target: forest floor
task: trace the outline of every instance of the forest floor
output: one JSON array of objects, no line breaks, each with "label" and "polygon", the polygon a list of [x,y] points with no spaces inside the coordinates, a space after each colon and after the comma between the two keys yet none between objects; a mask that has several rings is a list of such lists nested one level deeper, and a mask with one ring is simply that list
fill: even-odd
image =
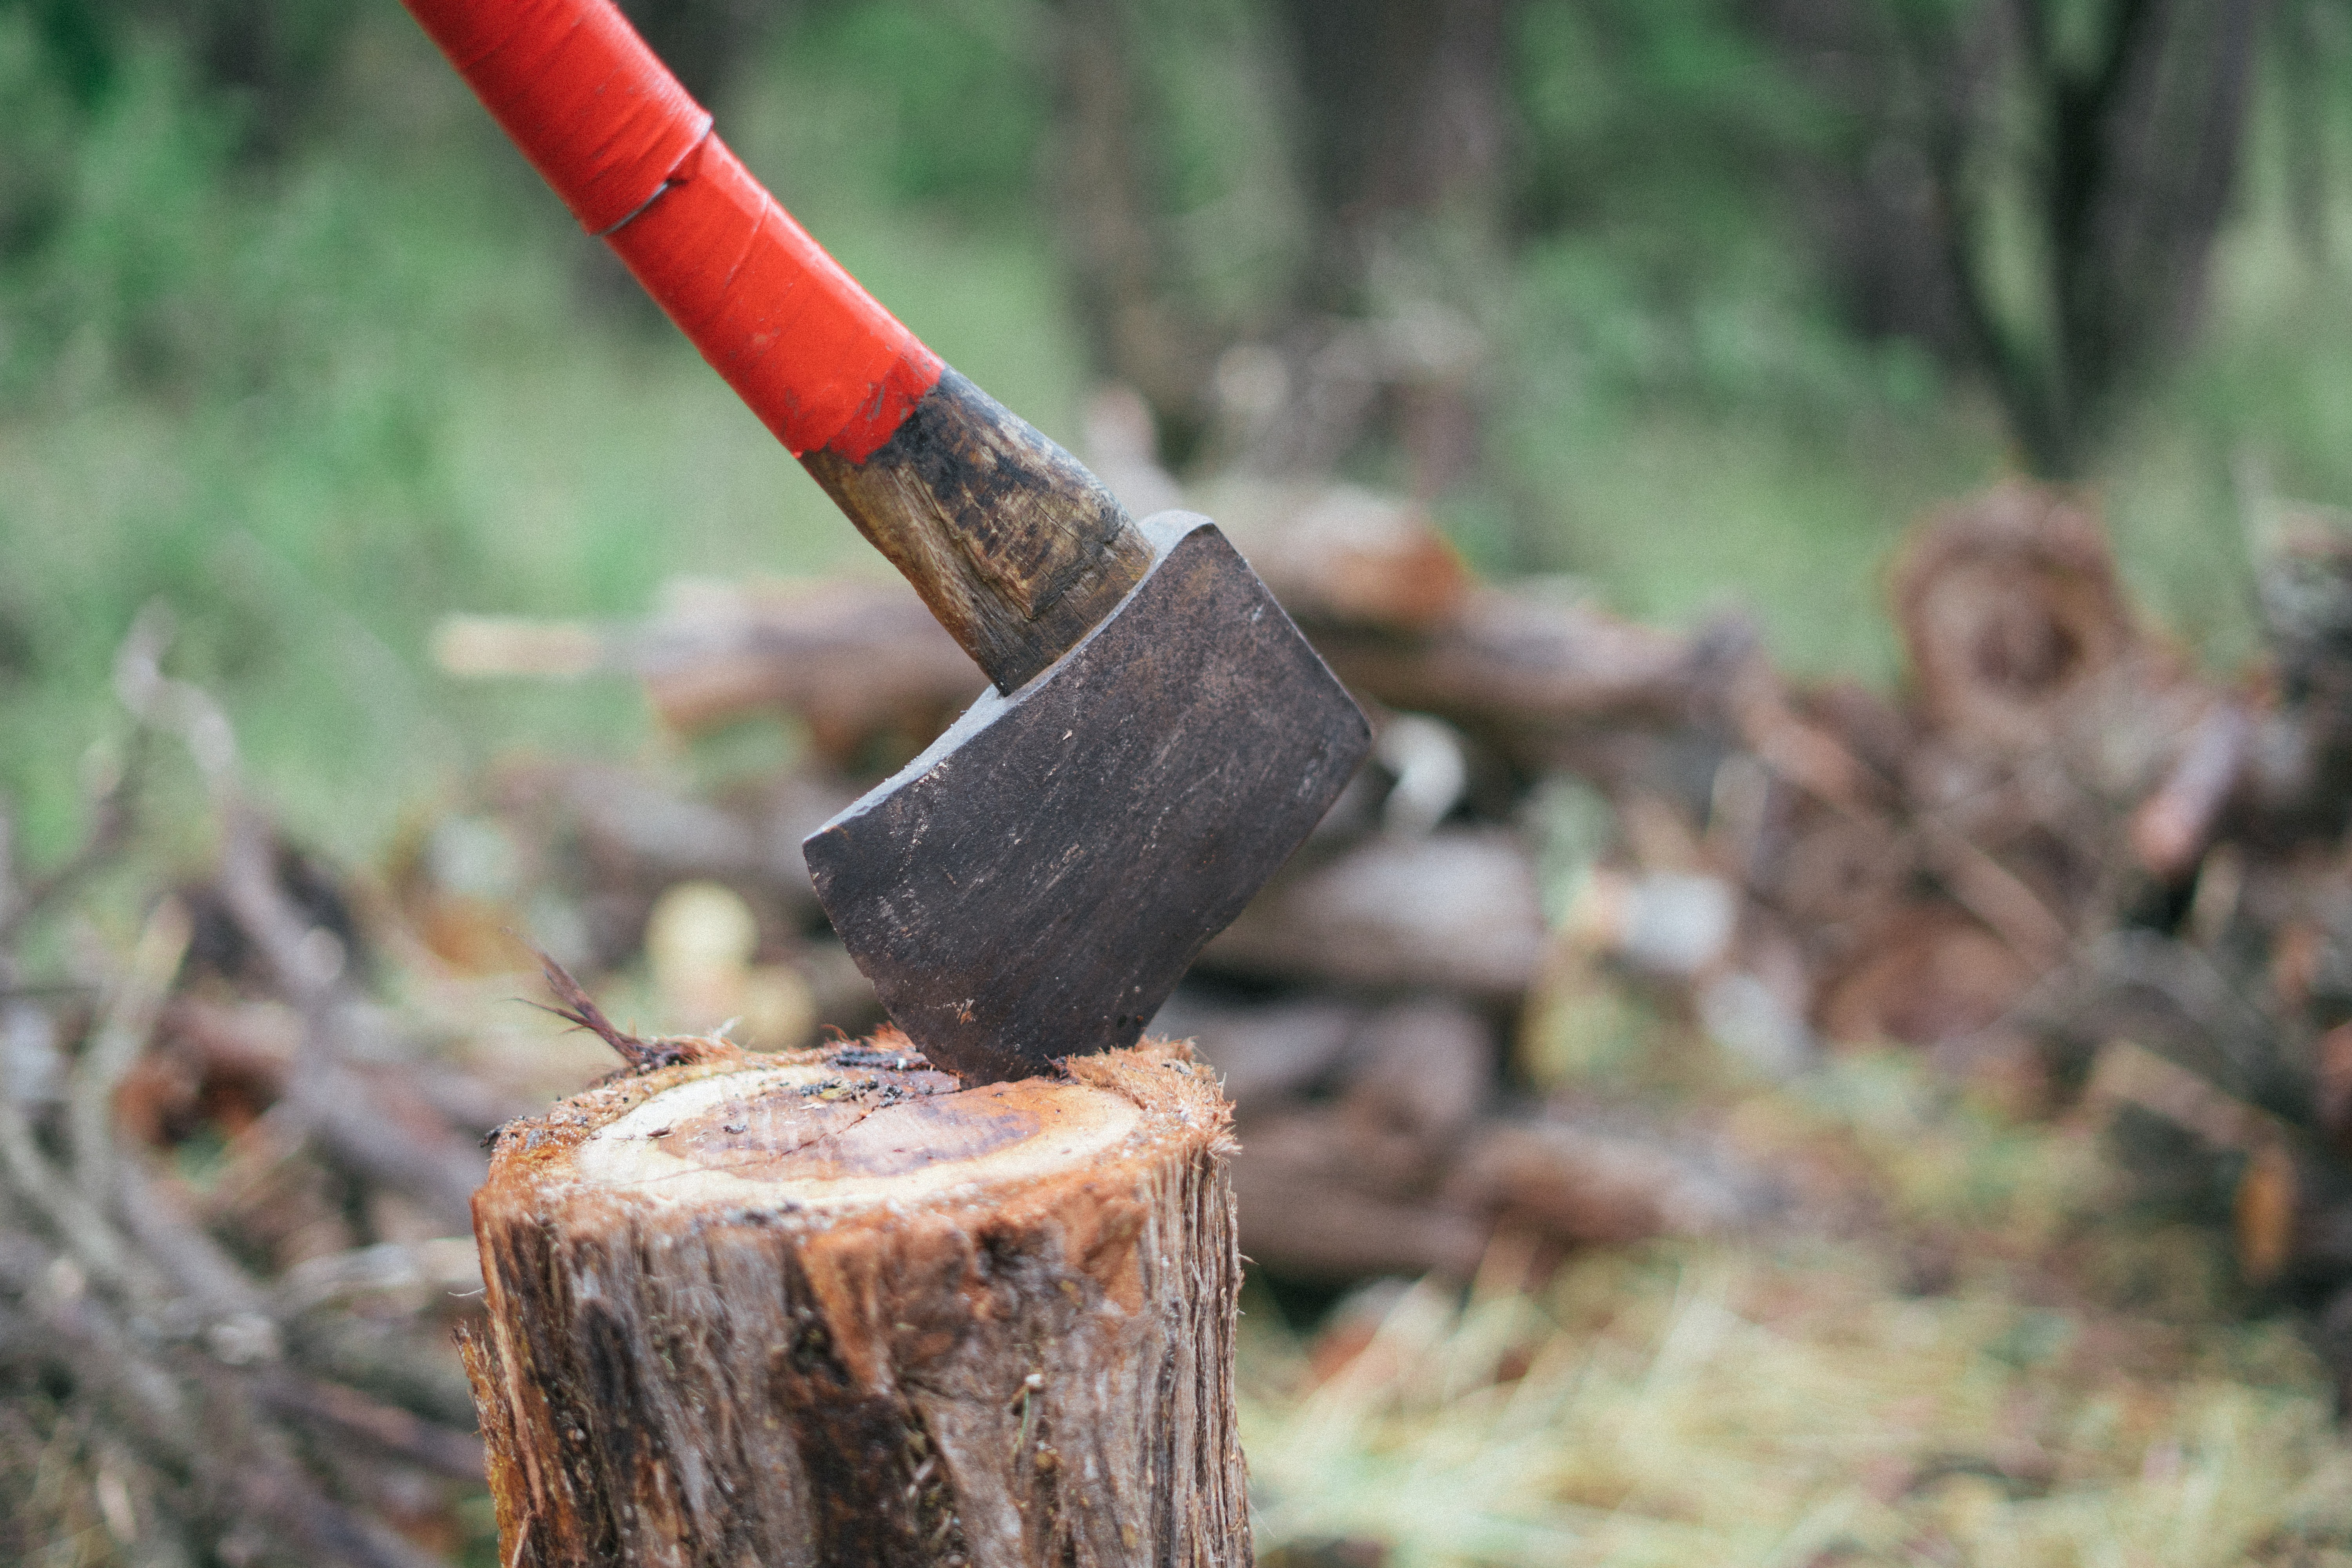
[{"label": "forest floor", "polygon": [[[2110,1153],[2117,1113],[2094,1095],[2054,1115],[1944,1080],[1909,1052],[1837,1053],[1784,1083],[1759,1086],[1687,1028],[1659,1022],[1634,1041],[1646,1078],[1612,1087],[1764,1173],[1778,1201],[1728,1232],[1543,1258],[1505,1234],[1471,1282],[1379,1280],[1313,1317],[1254,1284],[1244,1325],[1244,1428],[1268,1568],[1598,1563],[2352,1564],[2352,1457],[2334,1422],[2335,1385],[2299,1323],[2238,1283],[2228,1215],[2149,1200]],[[106,675],[142,605],[178,613],[177,674],[212,689],[235,726],[245,780],[296,838],[347,864],[377,863],[458,814],[451,803],[494,760],[533,749],[694,773],[742,735],[677,742],[618,685],[468,687],[430,668],[426,634],[450,612],[637,616],[671,576],[881,569],[682,342],[611,303],[616,287],[489,133],[394,12],[352,72],[354,136],[242,196],[202,159],[196,116],[163,74],[140,77],[112,119],[69,143],[77,258],[162,257],[183,315],[241,346],[218,373],[142,389],[131,335],[95,307],[142,281],[76,263],[65,310],[13,279],[0,313],[81,321],[37,387],[0,414],[0,768],[23,859],[59,861],[123,759]],[[1876,610],[1883,566],[1913,513],[2005,471],[2010,460],[1984,400],[1960,383],[1792,406],[1779,372],[1715,397],[1596,383],[1527,324],[1586,310],[1529,271],[1495,336],[1538,369],[1522,421],[1494,432],[1498,501],[1439,510],[1477,566],[1573,573],[1626,613],[1688,626],[1736,586],[1790,668],[1889,679],[1896,642]],[[2342,259],[2315,270],[2287,236],[2270,159],[2220,258],[2210,334],[2091,475],[2136,595],[2211,666],[2237,664],[2253,639],[2244,523],[2275,497],[2352,503]],[[788,82],[747,105],[736,142],[858,274],[961,369],[1076,445],[1084,361],[1043,229],[984,227],[877,204],[782,110]],[[127,1561],[125,1490],[53,1409],[22,1427],[0,1404],[0,1501],[31,1500],[58,1568]],[[176,759],[138,859],[41,937],[31,970],[116,965],[154,899],[212,855],[199,780]],[[441,1035],[524,1058],[543,1097],[603,1069],[509,1004],[530,983],[497,977],[430,1020]],[[433,1510],[454,1561],[495,1563],[479,1490]],[[188,1140],[169,1173],[203,1198],[223,1141]],[[429,989],[394,956],[381,980],[404,1006]],[[351,1227],[353,1258],[390,1228]]]},{"label": "forest floor", "polygon": [[2128,1178],[2105,1152],[2108,1117],[2095,1099],[2053,1122],[2021,1122],[1937,1079],[1916,1057],[1876,1053],[1841,1057],[1792,1083],[1717,1100],[1724,1145],[1780,1173],[1788,1206],[1733,1236],[1586,1251],[1529,1285],[1528,1255],[1499,1240],[1466,1293],[1430,1281],[1365,1286],[1302,1335],[1261,1295],[1244,1323],[1244,1429],[1267,1562],[1287,1564],[1854,1564],[2153,1565],[2352,1563],[2352,1458],[2333,1421],[2331,1380],[2292,1323],[2251,1310],[2216,1228],[2127,1199]]},{"label": "forest floor", "polygon": [[[1630,1125],[1662,1126],[1739,1176],[1739,1215],[1696,1236],[1555,1252],[1503,1226],[1469,1279],[1381,1279],[1321,1300],[1253,1280],[1243,1322],[1243,1432],[1267,1568],[1420,1568],[1587,1563],[2176,1565],[2352,1563],[2352,1456],[2335,1420],[2336,1385],[2292,1300],[2242,1283],[2276,1226],[2211,1197],[2264,1203],[2263,1182],[2181,1180],[2168,1194],[2123,1071],[2149,1054],[2110,1044],[2072,1084],[1995,1061],[1956,1078],[1913,1047],[1834,1047],[1769,1082],[1660,997],[1551,970],[1522,1013],[1510,1076]],[[128,851],[116,895],[69,915],[57,952],[75,983],[12,995],[64,1031],[132,1029],[77,996],[148,997],[155,1048],[113,1103],[147,1153],[131,1163],[258,1268],[305,1374],[362,1384],[375,1370],[323,1360],[339,1325],[396,1326],[416,1349],[401,1379],[368,1385],[374,1437],[331,1414],[312,1434],[324,1489],[366,1507],[449,1563],[497,1562],[478,1469],[466,1469],[465,1404],[425,1386],[455,1376],[449,1322],[476,1310],[463,1211],[482,1126],[574,1091],[611,1066],[601,1047],[517,1003],[541,994],[535,975],[458,969],[432,952],[454,944],[397,866],[322,880],[316,861],[278,860],[278,894],[322,922],[303,940],[345,931],[352,994],[288,1005],[234,933],[250,917],[223,904],[269,844],[229,814],[224,870],[157,906],[136,943],[105,929],[107,905],[150,906],[163,885]],[[0,1410],[0,1525],[39,1530],[27,1562],[60,1568],[126,1563],[161,1490],[129,1484],[90,1414],[22,1383]],[[342,1089],[423,1116],[435,1136],[393,1164],[330,1128],[300,1152],[274,1145],[272,1101],[304,1093],[300,1062],[320,1051]],[[404,1400],[435,1423],[431,1460],[405,1493],[373,1495],[388,1409]],[[495,819],[451,813],[422,837],[456,893],[464,860],[498,860]],[[615,1016],[664,1018],[662,954],[638,952],[611,970]],[[556,886],[524,883],[465,918],[511,931]],[[1,1291],[34,1309],[70,1259],[62,1253]],[[75,1055],[63,1099],[106,1102],[94,1051]]]}]

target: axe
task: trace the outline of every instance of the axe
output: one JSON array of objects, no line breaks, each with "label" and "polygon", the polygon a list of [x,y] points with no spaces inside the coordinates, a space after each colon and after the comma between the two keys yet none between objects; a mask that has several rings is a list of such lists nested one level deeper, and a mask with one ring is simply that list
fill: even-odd
[{"label": "axe", "polygon": [[1367,721],[1244,561],[1206,518],[1168,511],[1138,525],[1085,467],[944,363],[862,289],[751,176],[609,0],[405,0],[408,8],[591,235],[604,238],[704,355],[922,598],[993,684],[929,750],[810,837],[803,850],[827,916],[893,1019],[933,1061],[972,1081],[1023,1079],[1070,1056],[1132,1044],[1203,943],[1229,921],[1320,818],[1369,748]]}]

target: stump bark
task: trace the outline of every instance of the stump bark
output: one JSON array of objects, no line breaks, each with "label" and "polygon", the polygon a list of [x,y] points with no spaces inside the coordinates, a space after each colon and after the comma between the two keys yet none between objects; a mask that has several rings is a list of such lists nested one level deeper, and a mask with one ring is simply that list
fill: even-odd
[{"label": "stump bark", "polygon": [[1185,1047],[1156,1042],[1072,1062],[1068,1077],[964,1089],[888,1031],[870,1044],[773,1057],[695,1041],[692,1059],[610,1082],[504,1131],[474,1213],[488,1288],[488,1323],[466,1347],[488,1450],[504,1563],[511,1565],[661,1564],[772,1568],[1248,1564],[1252,1558],[1231,1380],[1239,1272],[1224,1101]]}]

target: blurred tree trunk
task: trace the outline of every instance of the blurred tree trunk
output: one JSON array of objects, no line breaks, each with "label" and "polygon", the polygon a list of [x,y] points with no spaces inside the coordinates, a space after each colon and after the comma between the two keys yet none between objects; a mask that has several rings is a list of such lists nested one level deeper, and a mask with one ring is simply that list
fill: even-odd
[{"label": "blurred tree trunk", "polygon": [[2331,68],[2339,67],[2347,16],[2335,0],[2284,0],[2274,38],[2284,102],[2288,200],[2294,234],[2315,272],[2326,269],[2330,250],[2326,232],[2326,193],[2330,173],[2327,142]]},{"label": "blurred tree trunk", "polygon": [[[2127,377],[2158,353],[2184,341],[2202,303],[2208,262],[2237,173],[2247,110],[2258,0],[2106,0],[2095,49],[2065,51],[2046,0],[2019,0],[2018,29],[2046,159],[2040,188],[2052,340],[2037,374],[2014,332],[2004,332],[1994,318],[1980,268],[1985,239],[1956,250],[1965,292],[2021,438],[2040,468],[2060,477],[2076,471]],[[1956,183],[1947,186],[1956,215],[1967,211]]]},{"label": "blurred tree trunk", "polygon": [[1066,0],[1060,8],[1060,129],[1051,184],[1056,192],[1060,229],[1081,323],[1097,369],[1140,392],[1155,416],[1163,452],[1180,461],[1211,417],[1213,349],[1205,328],[1181,298],[1161,179],[1150,153],[1162,140],[1152,132],[1159,116],[1139,68],[1140,39],[1137,16],[1129,0]]},{"label": "blurred tree trunk", "polygon": [[1835,61],[1812,74],[1859,121],[1832,233],[1864,325],[1932,342],[1987,375],[2029,465],[2048,477],[2078,474],[2137,382],[2189,338],[2204,302],[2208,266],[2241,165],[2263,0],[1987,0],[1942,11],[1888,0],[1819,5],[1798,0],[1773,12],[1766,24],[1798,58]]},{"label": "blurred tree trunk", "polygon": [[1346,314],[1361,311],[1370,256],[1399,218],[1437,217],[1498,231],[1507,142],[1506,30],[1510,0],[1280,0],[1279,5],[1295,53],[1309,186],[1318,210],[1317,272],[1307,282],[1311,302]]},{"label": "blurred tree trunk", "polygon": [[[1373,296],[1379,255],[1418,224],[1465,226],[1493,242],[1500,238],[1508,145],[1506,27],[1511,0],[1280,0],[1267,11],[1276,27],[1278,94],[1291,113],[1294,146],[1254,149],[1255,158],[1296,158],[1308,240],[1267,321],[1253,322],[1252,334],[1286,346],[1293,402],[1315,401],[1313,360],[1349,324],[1396,307]],[[1202,260],[1183,256],[1166,158],[1172,111],[1146,66],[1157,23],[1133,0],[1063,0],[1059,7],[1062,130],[1053,175],[1078,310],[1098,369],[1139,390],[1152,409],[1164,458],[1181,466],[1217,416],[1216,366],[1234,327],[1190,291]],[[1369,419],[1393,419],[1424,490],[1439,489],[1475,459],[1477,421],[1459,376],[1417,383],[1409,369],[1397,396],[1339,397]],[[1384,387],[1394,367],[1339,355]],[[1319,468],[1338,456],[1329,440],[1286,444],[1313,449]]]},{"label": "blurred tree trunk", "polygon": [[[1502,243],[1510,142],[1507,34],[1511,0],[1280,0],[1304,109],[1304,152],[1314,213],[1314,240],[1299,307],[1344,318],[1381,317],[1406,302],[1381,298],[1377,273],[1385,249],[1414,243],[1416,230],[1452,230],[1455,239],[1481,251]],[[1430,500],[1471,476],[1483,453],[1483,421],[1466,362],[1453,349],[1395,332],[1374,374],[1387,393],[1368,410],[1404,453],[1415,496]],[[1460,300],[1441,298],[1429,302],[1459,313]]]}]

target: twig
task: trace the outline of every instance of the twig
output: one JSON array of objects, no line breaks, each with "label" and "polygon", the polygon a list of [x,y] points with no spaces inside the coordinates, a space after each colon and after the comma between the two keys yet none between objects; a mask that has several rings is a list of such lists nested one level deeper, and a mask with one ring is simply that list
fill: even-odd
[{"label": "twig", "polygon": [[2092,1032],[2097,1043],[2121,1029],[2115,1013],[2137,993],[2162,1005],[2169,1017],[2142,1019],[2141,1027],[2155,1023],[2162,1038],[2141,1037],[2137,1043],[2204,1075],[2239,1099],[2275,1112],[2296,1104],[2298,1081],[2273,1052],[2284,1026],[2242,993],[2204,952],[2147,931],[2119,930],[2087,942],[2073,962],[2046,974],[2012,1010],[2013,1019],[2035,1032],[2078,1038]]},{"label": "twig", "polygon": [[454,1293],[476,1293],[483,1282],[478,1249],[470,1235],[409,1243],[383,1242],[350,1251],[306,1259],[284,1272],[273,1290],[279,1310],[289,1314],[308,1311],[346,1297],[424,1288]]},{"label": "twig", "polygon": [[2215,704],[2198,721],[2159,787],[2130,815],[2128,838],[2139,863],[2153,875],[2168,879],[2181,877],[2199,863],[2245,770],[2254,738],[2253,721],[2239,703],[2225,700]]},{"label": "twig", "polygon": [[150,1041],[166,995],[184,957],[193,931],[188,911],[177,899],[165,899],[152,913],[101,1019],[83,1052],[68,1089],[68,1119],[75,1181],[84,1194],[103,1194],[110,1189],[115,1092]]},{"label": "twig", "polygon": [[0,1237],[0,1285],[18,1297],[38,1335],[17,1336],[69,1372],[79,1394],[108,1414],[110,1425],[167,1470],[192,1479],[203,1509],[224,1521],[245,1520],[265,1525],[310,1562],[359,1568],[445,1568],[442,1562],[331,1500],[306,1476],[265,1419],[250,1376],[184,1351],[150,1356],[71,1265],[21,1235]]},{"label": "twig", "polygon": [[453,1430],[340,1384],[281,1375],[262,1384],[262,1405],[273,1411],[328,1426],[360,1437],[383,1451],[452,1479],[479,1482],[485,1475],[486,1462],[482,1441],[473,1434]]},{"label": "twig", "polygon": [[[107,1521],[157,1568],[192,1560],[170,1537],[181,1530],[230,1555],[241,1547],[339,1568],[446,1568],[368,1512],[329,1495],[339,1480],[281,1415],[367,1437],[376,1449],[457,1478],[479,1478],[478,1445],[452,1424],[467,1418],[468,1403],[424,1356],[388,1356],[377,1324],[357,1355],[336,1323],[303,1322],[302,1348],[330,1363],[378,1371],[436,1421],[346,1388],[314,1383],[285,1363],[279,1307],[121,1141],[116,1109],[123,1083],[149,1046],[192,937],[189,910],[169,900],[156,907],[103,1003],[66,1087],[60,1153],[50,1151],[28,1105],[0,1081],[0,1355],[65,1377],[120,1497],[126,1467],[149,1500],[128,1527],[119,1501]],[[228,816],[222,894],[272,979],[304,1016],[307,1047],[275,1116],[316,1134],[320,1146],[374,1179],[423,1195],[459,1223],[481,1163],[457,1138],[416,1137],[412,1119],[387,1113],[376,1086],[337,1058],[336,1037],[361,1016],[337,955],[278,885],[273,837],[264,819],[233,796],[236,741],[222,712],[201,689],[161,675],[168,621],[152,608],[134,626],[117,660],[116,689],[135,719],[131,763],[104,798],[84,846],[33,889],[0,885],[0,945],[34,912],[106,864],[127,828],[140,749],[162,732],[185,741]],[[0,978],[26,1004],[12,971]]]},{"label": "twig", "polygon": [[617,1028],[569,972],[547,953],[534,949],[549,987],[560,1005],[552,1007],[534,1003],[534,1006],[598,1036],[635,1070],[642,1072],[689,1059],[690,1054],[671,1037],[648,1040]]},{"label": "twig", "polygon": [[257,950],[278,986],[304,1016],[304,1039],[284,1100],[305,1131],[317,1136],[338,1161],[361,1173],[426,1202],[439,1219],[456,1228],[468,1224],[470,1195],[487,1172],[487,1162],[460,1137],[420,1135],[406,1118],[388,1112],[375,1086],[341,1061],[336,1041],[352,1003],[339,950],[318,939],[332,935],[310,924],[277,883],[272,832],[259,813],[243,801],[231,804],[218,886],[233,917]]},{"label": "twig", "polygon": [[291,1101],[282,1099],[230,1141],[226,1156],[210,1189],[199,1201],[200,1214],[206,1223],[216,1224],[238,1212],[271,1176],[302,1151],[308,1133],[302,1115]]},{"label": "twig", "polygon": [[[0,874],[0,949],[11,943],[34,918],[103,867],[120,848],[134,824],[138,791],[143,780],[150,741],[142,730],[134,728],[126,739],[124,757],[106,792],[94,804],[90,826],[80,845],[67,858],[46,874],[12,891],[8,878]],[[0,839],[5,839],[8,825],[0,819]]]},{"label": "twig", "polygon": [[[1877,816],[1865,797],[1890,792],[1892,785],[1831,733],[1790,712],[1776,679],[1765,671],[1734,682],[1731,711],[1744,740],[1766,767],[1841,815],[1858,819]],[[2024,961],[2040,970],[2061,960],[2071,943],[2067,926],[2027,885],[1965,834],[1929,812],[1914,812],[1908,826],[1921,847],[1923,859],[1939,873],[1955,900],[1986,924]]]},{"label": "twig", "polygon": [[119,651],[113,671],[116,696],[143,726],[181,738],[207,782],[216,794],[225,792],[234,781],[238,753],[234,731],[224,712],[203,688],[163,675],[160,663],[173,634],[173,619],[168,606],[158,599],[142,606]]},{"label": "twig", "polygon": [[16,1194],[39,1212],[84,1267],[121,1288],[133,1283],[128,1250],[113,1227],[87,1198],[66,1182],[37,1146],[22,1104],[0,1083],[0,1166]]},{"label": "twig", "polygon": [[1929,815],[1913,819],[1927,862],[1939,873],[1956,902],[1983,921],[2025,962],[2040,970],[2061,960],[2070,944],[2067,927],[2028,886],[1964,834]]},{"label": "twig", "polygon": [[264,816],[247,802],[234,799],[228,805],[217,887],[236,925],[253,945],[278,990],[308,1016],[330,1005],[343,971],[339,946],[314,940],[320,932],[288,898],[278,881],[275,836]]},{"label": "twig", "polygon": [[2290,1125],[2273,1114],[2224,1091],[2205,1077],[2145,1047],[2121,1040],[2101,1047],[2084,1095],[2088,1101],[2126,1103],[2163,1118],[2192,1133],[2211,1149],[2238,1153],[2298,1142]]},{"label": "twig", "polygon": [[[488,1163],[470,1138],[451,1133],[445,1126],[425,1132],[413,1124],[416,1118],[391,1114],[375,1085],[346,1065],[323,1057],[315,1031],[305,1043],[306,1061],[289,1084],[289,1096],[305,1127],[317,1137],[330,1158],[357,1173],[425,1203],[437,1223],[456,1230],[469,1225],[471,1195],[487,1174]],[[414,1110],[429,1114],[429,1109],[417,1102]]]},{"label": "twig", "polygon": [[276,1359],[278,1352],[277,1327],[268,1297],[239,1265],[210,1237],[169,1188],[151,1182],[137,1163],[124,1161],[114,1168],[112,1192],[131,1241],[191,1300],[213,1320],[208,1340],[218,1359],[244,1362]]}]

